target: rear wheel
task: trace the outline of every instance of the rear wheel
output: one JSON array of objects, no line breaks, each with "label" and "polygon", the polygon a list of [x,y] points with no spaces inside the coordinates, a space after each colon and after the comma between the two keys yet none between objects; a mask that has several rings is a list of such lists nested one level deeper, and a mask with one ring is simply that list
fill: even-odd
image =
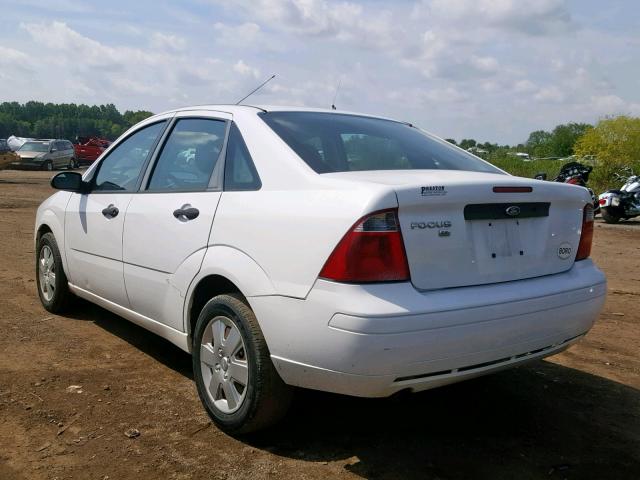
[{"label": "rear wheel", "polygon": [[69,304],[73,294],[69,291],[67,279],[63,269],[62,261],[58,247],[54,235],[50,232],[41,236],[38,242],[36,260],[36,277],[38,292],[41,302],[45,309],[53,313],[58,313],[64,311]]},{"label": "rear wheel", "polygon": [[237,294],[217,295],[205,305],[197,321],[193,338],[193,368],[198,394],[210,417],[221,430],[233,434],[247,433],[268,427],[278,421],[287,411],[291,401],[292,388],[283,383],[272,363],[266,343],[255,316],[243,297]]},{"label": "rear wheel", "polygon": [[603,219],[606,223],[613,224],[618,223],[621,218],[621,216],[617,214],[617,212],[616,211],[609,208],[601,208],[600,212]]},{"label": "rear wheel", "polygon": [[51,160],[48,160],[44,163],[43,168],[44,170],[48,171],[52,171],[53,169],[53,164]]}]

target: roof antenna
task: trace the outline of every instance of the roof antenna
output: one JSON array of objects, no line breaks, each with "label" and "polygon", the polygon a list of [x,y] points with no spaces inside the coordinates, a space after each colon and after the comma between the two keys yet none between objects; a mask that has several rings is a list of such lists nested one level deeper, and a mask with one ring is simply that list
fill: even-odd
[{"label": "roof antenna", "polygon": [[335,104],[339,90],[341,85],[341,81],[342,79],[340,78],[335,92],[333,101],[331,106],[332,110],[336,110],[336,108]]},{"label": "roof antenna", "polygon": [[237,102],[236,101],[236,105],[238,105],[250,96],[256,92],[274,78],[277,76],[274,74],[266,80],[253,90],[250,92],[244,97]]}]

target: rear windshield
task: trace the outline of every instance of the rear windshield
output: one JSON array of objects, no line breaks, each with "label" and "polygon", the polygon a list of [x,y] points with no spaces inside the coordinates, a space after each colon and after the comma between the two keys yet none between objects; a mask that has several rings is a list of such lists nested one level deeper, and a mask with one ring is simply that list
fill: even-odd
[{"label": "rear windshield", "polygon": [[416,128],[406,124],[389,120],[350,115],[319,112],[269,112],[260,114],[261,118],[317,173],[325,173],[372,170],[438,169],[501,173],[501,171],[474,156],[452,146],[446,142],[430,136]]}]

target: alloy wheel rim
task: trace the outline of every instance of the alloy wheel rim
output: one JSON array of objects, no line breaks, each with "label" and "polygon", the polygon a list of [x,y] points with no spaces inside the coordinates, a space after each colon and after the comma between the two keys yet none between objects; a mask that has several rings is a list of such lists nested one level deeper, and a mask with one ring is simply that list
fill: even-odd
[{"label": "alloy wheel rim", "polygon": [[230,318],[223,316],[218,316],[209,321],[202,337],[200,348],[200,359],[202,379],[208,396],[218,410],[226,414],[234,413],[241,407],[246,396],[249,377],[246,347],[240,331],[236,325]]},{"label": "alloy wheel rim", "polygon": [[55,282],[56,278],[55,263],[52,250],[47,244],[40,251],[38,263],[38,271],[40,287],[41,292],[46,301],[51,301],[55,293]]}]

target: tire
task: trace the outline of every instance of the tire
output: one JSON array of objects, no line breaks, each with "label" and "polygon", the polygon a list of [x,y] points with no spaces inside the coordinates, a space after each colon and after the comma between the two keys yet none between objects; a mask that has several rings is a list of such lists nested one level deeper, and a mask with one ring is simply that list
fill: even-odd
[{"label": "tire", "polygon": [[[293,389],[282,381],[272,362],[266,342],[254,314],[242,296],[238,294],[226,294],[214,297],[203,308],[197,321],[193,337],[193,368],[198,394],[207,412],[215,424],[226,433],[238,435],[254,432],[271,426],[285,415],[291,403]],[[246,384],[241,390],[242,380],[246,380]]]},{"label": "tire", "polygon": [[43,165],[43,170],[49,171],[53,171],[53,164],[51,160],[47,160]]},{"label": "tire", "polygon": [[75,158],[71,158],[69,161],[68,167],[66,167],[70,170],[73,170],[78,168],[78,164]]},{"label": "tire", "polygon": [[602,217],[605,222],[605,223],[612,224],[618,223],[621,217],[614,212],[613,212],[608,208],[601,208],[600,212]]},{"label": "tire", "polygon": [[37,243],[36,256],[36,280],[37,288],[40,300],[44,308],[51,313],[60,313],[67,309],[74,295],[69,291],[67,278],[64,272],[62,261],[57,243],[53,234],[49,232],[41,236]]}]

